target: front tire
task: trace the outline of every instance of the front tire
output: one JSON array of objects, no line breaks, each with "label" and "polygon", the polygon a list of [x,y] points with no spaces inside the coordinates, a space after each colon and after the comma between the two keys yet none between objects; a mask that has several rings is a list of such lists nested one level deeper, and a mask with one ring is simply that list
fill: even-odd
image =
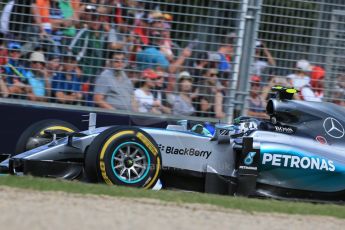
[{"label": "front tire", "polygon": [[85,170],[87,178],[92,182],[104,182],[110,185],[121,185],[133,187],[152,188],[158,180],[160,174],[161,160],[160,152],[157,144],[147,133],[140,129],[131,127],[113,127],[104,131],[95,138],[87,150],[85,158]]},{"label": "front tire", "polygon": [[79,129],[73,125],[65,121],[52,119],[47,120],[43,120],[33,124],[28,127],[21,135],[16,145],[15,152],[12,156],[13,156],[18,154],[40,146],[48,143],[53,139],[45,134],[45,130],[57,130],[63,133],[79,132]]}]

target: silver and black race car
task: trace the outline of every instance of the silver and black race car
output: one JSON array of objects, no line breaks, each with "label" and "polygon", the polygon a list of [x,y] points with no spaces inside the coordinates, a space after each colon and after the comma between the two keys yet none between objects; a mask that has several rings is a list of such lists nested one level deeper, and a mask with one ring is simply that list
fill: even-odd
[{"label": "silver and black race car", "polygon": [[88,130],[80,132],[71,124],[57,120],[44,120],[29,127],[21,136],[18,141],[16,152],[0,163],[1,173],[75,179],[90,182],[148,188],[152,188],[160,185],[164,188],[172,188],[222,194],[284,198],[296,198],[314,200],[345,201],[345,109],[334,104],[290,100],[295,90],[280,87],[276,89],[277,98],[268,101],[267,112],[270,119],[259,119],[248,117],[241,117],[235,120],[233,124],[213,124],[214,131],[208,129],[202,124],[191,125],[189,121],[180,121],[173,125],[168,125],[165,129],[157,128],[122,126],[102,127],[96,128],[96,114],[90,114]]}]

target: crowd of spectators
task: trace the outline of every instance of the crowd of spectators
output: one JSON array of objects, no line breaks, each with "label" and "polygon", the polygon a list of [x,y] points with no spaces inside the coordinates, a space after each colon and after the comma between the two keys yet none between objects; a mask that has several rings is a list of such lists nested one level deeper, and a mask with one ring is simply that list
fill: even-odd
[{"label": "crowd of spectators", "polygon": [[[287,87],[292,87],[298,90],[298,93],[294,95],[294,99],[301,100],[319,102],[324,101],[326,70],[321,66],[312,64],[307,60],[303,59],[296,61],[290,70],[290,74],[283,76],[278,76],[274,74],[274,70],[278,68],[274,59],[271,53],[263,42],[257,42],[256,47],[254,64],[251,71],[252,75],[250,81],[250,92],[248,102],[248,107],[247,114],[251,116],[262,117],[266,117],[265,110],[266,103],[269,98],[271,98],[271,88],[276,85]],[[328,100],[330,100],[334,103],[344,106],[345,104],[345,89],[344,85],[345,77],[344,73],[339,75],[336,79],[331,79],[327,82],[332,89],[330,91]]]},{"label": "crowd of spectators", "polygon": [[174,22],[171,14],[163,13],[156,4],[150,4],[139,1],[99,0],[11,0],[4,7],[2,18],[0,45],[1,65],[0,91],[2,97],[17,98],[38,101],[94,106],[114,110],[121,110],[159,114],[169,114],[224,118],[226,109],[223,102],[230,79],[232,50],[231,35],[219,48],[219,52],[193,52],[198,40],[192,41],[183,49],[171,39],[171,30]]},{"label": "crowd of spectators", "polygon": [[[226,117],[227,101],[230,86],[236,34],[232,33],[222,36],[222,40],[215,52],[197,50],[198,40],[192,40],[184,49],[175,43],[171,36],[174,20],[173,15],[161,11],[158,4],[131,0],[9,0],[4,7],[1,19],[0,56],[0,96],[4,97],[69,104],[92,106],[113,110],[120,110],[159,114],[169,114],[208,117],[221,119]],[[267,75],[269,69],[276,66],[275,60],[263,42],[258,42],[251,71],[251,85],[248,115],[262,116],[266,100],[269,96],[269,88],[276,84],[292,85],[301,91],[298,99],[321,101],[323,96],[322,83],[324,72],[320,66],[313,66],[306,60],[298,61],[294,72],[284,78]],[[336,92],[344,94],[343,84],[339,84]]]}]

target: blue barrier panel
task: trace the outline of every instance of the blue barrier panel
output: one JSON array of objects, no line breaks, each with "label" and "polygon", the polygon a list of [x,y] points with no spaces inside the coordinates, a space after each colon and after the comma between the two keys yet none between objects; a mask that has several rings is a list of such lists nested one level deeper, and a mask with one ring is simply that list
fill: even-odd
[{"label": "blue barrier panel", "polygon": [[[90,111],[79,109],[52,107],[28,104],[12,103],[0,102],[0,153],[11,153],[14,151],[17,140],[21,134],[27,127],[36,122],[46,119],[57,119],[66,121],[71,123],[81,130],[85,130],[88,126],[88,122],[82,122],[83,119],[87,119],[86,117],[82,117],[82,115],[87,115]],[[102,112],[97,112],[97,127],[115,125],[130,125],[156,127],[165,127],[169,121],[166,118],[152,117],[145,116]]]}]

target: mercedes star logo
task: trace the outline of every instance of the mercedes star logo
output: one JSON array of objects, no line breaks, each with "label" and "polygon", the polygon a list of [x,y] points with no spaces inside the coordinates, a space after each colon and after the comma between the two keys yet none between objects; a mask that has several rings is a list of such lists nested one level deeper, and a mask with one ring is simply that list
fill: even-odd
[{"label": "mercedes star logo", "polygon": [[328,135],[334,138],[341,138],[343,137],[345,132],[344,128],[340,122],[336,119],[331,117],[329,117],[324,120],[323,126],[325,130]]}]

